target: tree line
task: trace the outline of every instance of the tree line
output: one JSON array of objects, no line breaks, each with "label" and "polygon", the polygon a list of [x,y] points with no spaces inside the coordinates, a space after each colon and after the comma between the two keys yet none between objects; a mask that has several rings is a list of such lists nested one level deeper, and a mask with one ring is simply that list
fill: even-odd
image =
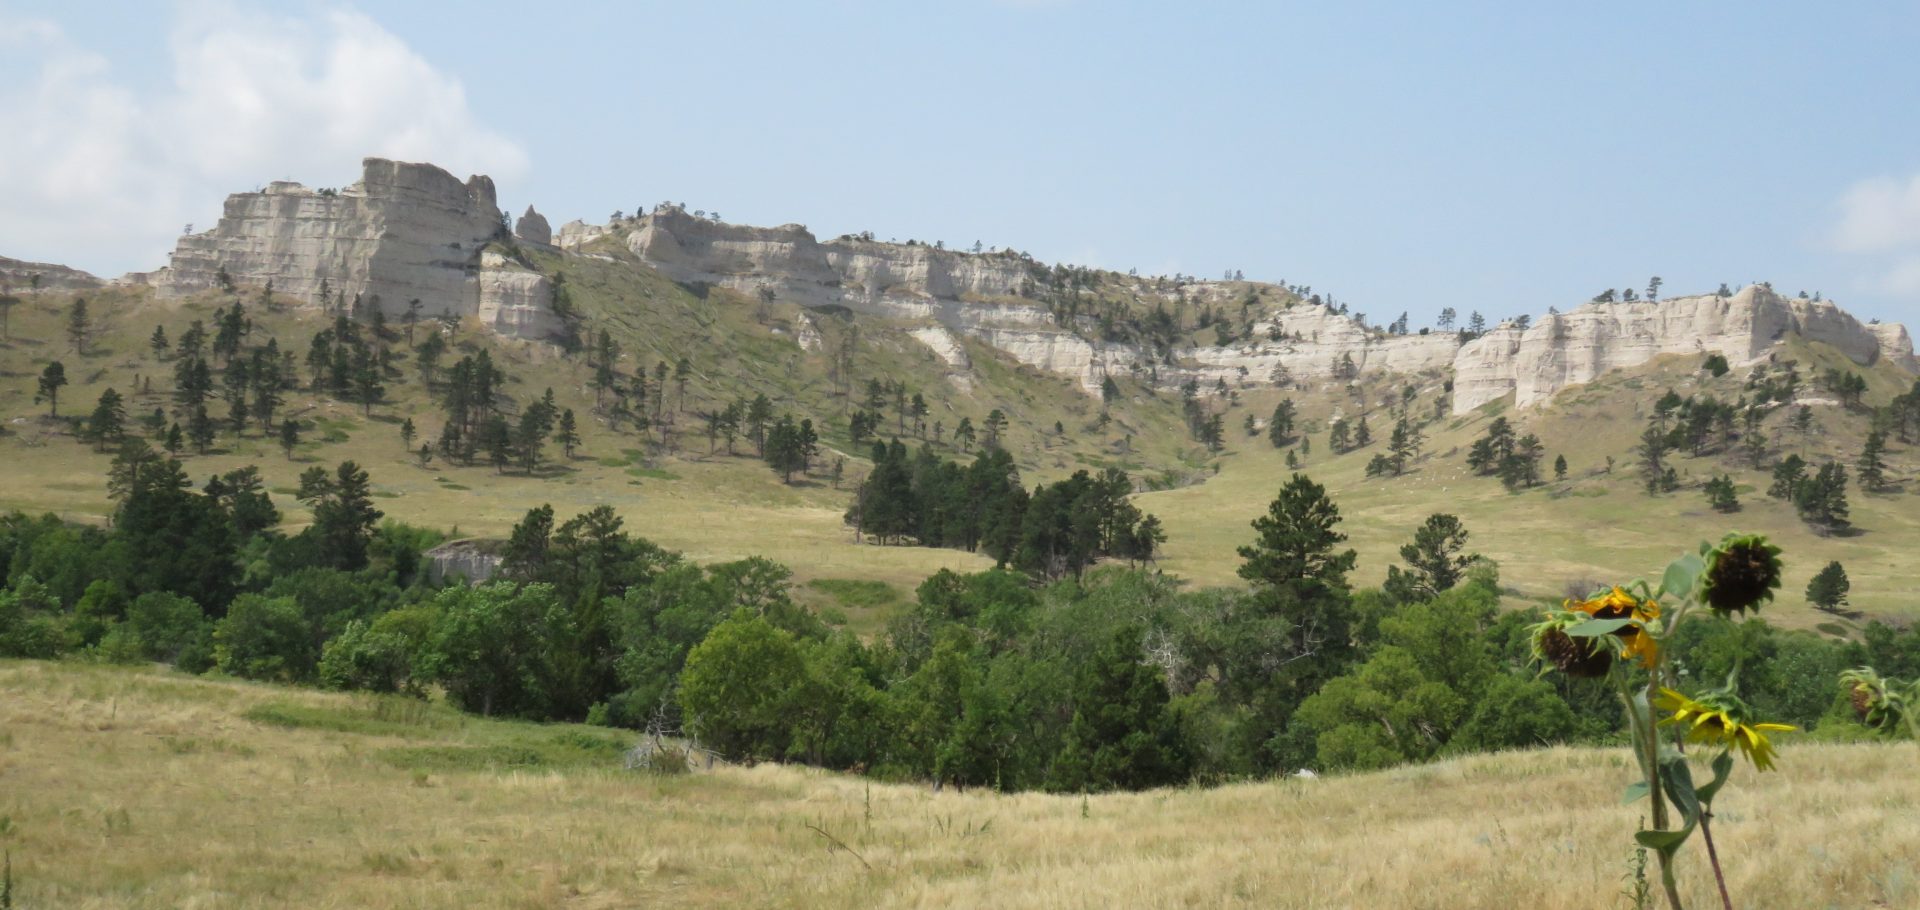
[{"label": "tree line", "polygon": [[1038,578],[1080,577],[1098,558],[1124,559],[1130,564],[1150,563],[1166,538],[1158,519],[1131,504],[1132,482],[1124,472],[1110,467],[1095,475],[1081,469],[1066,480],[1025,489],[1010,454],[999,448],[986,448],[967,466],[938,457],[925,444],[912,456],[901,441],[874,444],[872,472],[857,486],[846,519],[858,533],[881,543],[957,548],[991,555],[1000,567],[1010,567]]}]

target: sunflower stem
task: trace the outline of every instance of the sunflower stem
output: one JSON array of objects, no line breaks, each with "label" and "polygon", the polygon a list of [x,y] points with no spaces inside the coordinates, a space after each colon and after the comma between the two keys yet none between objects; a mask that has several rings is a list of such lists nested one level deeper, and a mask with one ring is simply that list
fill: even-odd
[{"label": "sunflower stem", "polygon": [[1710,809],[1703,809],[1700,819],[1700,826],[1723,905],[1724,910],[1733,910],[1733,907],[1710,828],[1710,821],[1713,816]]}]

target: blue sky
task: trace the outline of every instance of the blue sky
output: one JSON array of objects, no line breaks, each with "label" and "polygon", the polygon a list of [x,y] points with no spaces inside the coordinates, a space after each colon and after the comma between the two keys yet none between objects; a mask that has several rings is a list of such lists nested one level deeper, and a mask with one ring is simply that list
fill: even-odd
[{"label": "blue sky", "polygon": [[31,124],[0,148],[0,255],[57,260],[107,273],[158,266],[184,223],[211,224],[224,193],[284,177],[324,186],[351,181],[362,153],[428,158],[460,171],[492,172],[515,213],[531,201],[556,224],[671,199],[748,223],[803,222],[823,236],[866,229],[886,237],[1016,246],[1051,261],[1312,283],[1383,322],[1407,310],[1421,323],[1445,306],[1499,317],[1573,306],[1599,290],[1663,276],[1669,293],[1769,278],[1783,291],[1820,290],[1864,316],[1920,323],[1920,54],[1920,7],[1781,4],[1466,4],[1100,3],[1087,0],[617,4],[86,4],[0,0],[0,122]]}]

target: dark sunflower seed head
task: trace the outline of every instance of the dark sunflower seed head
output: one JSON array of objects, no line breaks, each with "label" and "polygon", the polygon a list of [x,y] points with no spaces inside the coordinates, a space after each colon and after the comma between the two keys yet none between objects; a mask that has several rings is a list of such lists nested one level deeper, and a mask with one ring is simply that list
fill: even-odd
[{"label": "dark sunflower seed head", "polygon": [[1704,591],[1705,600],[1714,611],[1721,614],[1742,613],[1750,609],[1757,612],[1761,604],[1772,599],[1781,581],[1782,567],[1778,556],[1780,549],[1768,543],[1765,538],[1757,535],[1731,535],[1708,554]]}]

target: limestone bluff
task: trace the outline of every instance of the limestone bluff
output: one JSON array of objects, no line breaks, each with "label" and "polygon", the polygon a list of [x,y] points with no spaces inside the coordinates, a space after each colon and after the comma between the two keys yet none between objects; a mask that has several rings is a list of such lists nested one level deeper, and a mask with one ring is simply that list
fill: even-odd
[{"label": "limestone bluff", "polygon": [[[1913,341],[1900,324],[1863,323],[1830,302],[1790,299],[1758,285],[1730,294],[1587,305],[1542,317],[1526,328],[1506,322],[1465,343],[1456,333],[1388,334],[1323,305],[1298,302],[1264,307],[1249,340],[1226,345],[1185,344],[1161,355],[1133,344],[1103,340],[1092,316],[1066,321],[1032,296],[1047,267],[1005,250],[977,253],[851,237],[821,241],[800,224],[765,227],[732,224],[664,205],[653,212],[604,224],[568,223],[555,232],[532,206],[518,219],[514,241],[592,257],[598,244],[618,244],[646,266],[680,283],[725,287],[751,297],[766,288],[782,301],[811,307],[836,306],[895,323],[947,362],[949,380],[966,385],[971,365],[960,338],[972,338],[1022,364],[1069,378],[1094,395],[1107,375],[1156,376],[1160,384],[1250,387],[1331,379],[1344,359],[1364,374],[1448,374],[1454,379],[1453,410],[1459,414],[1511,394],[1521,408],[1546,400],[1559,390],[1664,354],[1723,354],[1737,367],[1764,359],[1790,335],[1827,343],[1862,365],[1888,358],[1914,369]],[[491,179],[476,175],[463,182],[436,166],[367,158],[361,181],[334,192],[283,182],[229,197],[214,229],[182,237],[167,268],[122,280],[150,283],[162,297],[214,288],[221,270],[240,285],[264,286],[317,305],[322,287],[398,317],[415,298],[425,313],[473,317],[502,336],[539,341],[556,333],[550,280],[488,246],[507,237]],[[1284,290],[1260,283],[1196,281],[1180,289],[1189,305],[1225,303],[1250,289]],[[1139,301],[1169,303],[1176,299],[1153,280],[1106,272],[1104,277]],[[62,274],[62,285],[83,286],[92,276]]]}]

